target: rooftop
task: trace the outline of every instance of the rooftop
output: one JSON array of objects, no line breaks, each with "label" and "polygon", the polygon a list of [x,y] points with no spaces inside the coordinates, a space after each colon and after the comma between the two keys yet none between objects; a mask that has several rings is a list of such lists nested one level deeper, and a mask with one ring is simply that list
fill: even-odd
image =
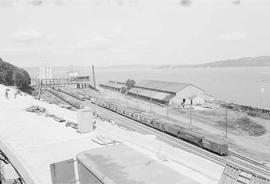
[{"label": "rooftop", "polygon": [[109,87],[121,89],[121,88],[126,87],[125,85],[117,83],[109,82],[104,82],[106,83],[101,83],[100,86],[109,86]]},{"label": "rooftop", "polygon": [[121,144],[117,145],[100,148],[90,150],[82,153],[78,155],[77,159],[105,184],[107,184],[106,180],[111,182],[108,183],[123,184],[181,184],[197,184],[197,182],[192,179],[187,177],[164,165],[154,160],[146,155],[139,152],[131,148]]},{"label": "rooftop", "polygon": [[149,90],[135,87],[134,87],[129,90],[129,93],[132,93],[138,95],[144,96],[149,98],[156,99],[164,101],[168,101],[172,98],[174,97],[174,96],[168,93],[161,92]]},{"label": "rooftop", "polygon": [[182,90],[188,86],[193,84],[188,83],[170,82],[165,81],[147,80],[143,80],[135,84],[136,87],[139,87],[151,89],[162,91],[166,91],[172,93],[176,93]]}]

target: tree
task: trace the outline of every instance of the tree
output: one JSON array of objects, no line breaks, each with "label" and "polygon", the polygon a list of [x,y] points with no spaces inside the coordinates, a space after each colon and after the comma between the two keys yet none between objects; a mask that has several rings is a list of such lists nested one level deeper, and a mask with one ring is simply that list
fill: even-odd
[{"label": "tree", "polygon": [[26,71],[22,69],[22,72],[25,77],[26,83],[26,85],[30,85],[31,83],[31,79],[27,71]]},{"label": "tree", "polygon": [[134,88],[134,86],[136,83],[134,80],[130,79],[129,78],[126,82],[127,90],[131,89],[133,86]]},{"label": "tree", "polygon": [[31,84],[31,79],[29,75],[25,70],[13,65],[9,63],[4,61],[0,58],[0,84],[9,85],[14,85],[14,83],[20,88],[24,88],[29,85]]},{"label": "tree", "polygon": [[13,71],[12,70],[8,70],[6,73],[5,80],[7,85],[13,85],[14,84],[13,75]]},{"label": "tree", "polygon": [[26,75],[25,76],[23,72],[17,72],[15,75],[15,85],[16,85],[18,89],[24,89],[30,84],[29,81],[31,82],[31,80],[28,80],[30,79]]},{"label": "tree", "polygon": [[0,71],[0,84],[5,84],[6,83],[5,78],[5,73]]}]

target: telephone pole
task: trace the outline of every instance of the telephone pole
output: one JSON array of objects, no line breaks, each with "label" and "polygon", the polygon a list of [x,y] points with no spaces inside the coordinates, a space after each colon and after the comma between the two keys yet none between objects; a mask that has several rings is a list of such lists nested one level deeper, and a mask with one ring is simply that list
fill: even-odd
[{"label": "telephone pole", "polygon": [[227,139],[228,128],[228,124],[227,111],[227,102],[225,105],[225,116],[226,130],[226,134],[225,135]]},{"label": "telephone pole", "polygon": [[152,112],[152,90],[151,92],[150,96],[151,94],[150,99],[150,112]]},{"label": "telephone pole", "polygon": [[189,111],[190,121],[190,125],[192,125],[192,110],[191,112],[192,105],[190,105]]},{"label": "telephone pole", "polygon": [[94,65],[92,65],[92,68],[93,80],[94,87],[96,88],[96,81],[95,76]]}]

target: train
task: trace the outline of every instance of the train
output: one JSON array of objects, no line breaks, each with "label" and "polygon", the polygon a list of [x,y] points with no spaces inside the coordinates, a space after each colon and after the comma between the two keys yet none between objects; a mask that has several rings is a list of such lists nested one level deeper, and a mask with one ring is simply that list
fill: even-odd
[{"label": "train", "polygon": [[147,126],[151,127],[160,131],[171,135],[177,138],[185,141],[202,148],[219,155],[224,156],[228,155],[228,143],[224,140],[218,137],[208,136],[203,135],[200,133],[195,131],[190,127],[183,123],[179,125],[174,123],[173,121],[151,115],[144,112],[142,110],[126,106],[108,100],[102,99],[96,99],[91,102],[104,108],[136,121]]},{"label": "train", "polygon": [[[148,114],[143,111],[139,109],[123,105],[116,101],[111,100],[102,98],[92,98],[88,96],[83,95],[72,92],[67,88],[59,88],[57,90],[73,97],[79,100],[84,101],[89,100],[96,105],[107,109],[121,115],[145,125],[180,139],[219,155],[224,156],[228,155],[228,143],[220,137],[215,136],[215,137],[208,135],[206,136],[199,132],[194,131],[192,127],[188,126],[184,123],[176,123],[172,120],[166,119],[167,118],[162,118]],[[79,108],[80,106],[77,102],[69,100],[69,102]],[[57,93],[56,96],[62,96],[55,91],[49,90],[52,92]],[[100,116],[105,119],[109,118],[101,115]]]}]

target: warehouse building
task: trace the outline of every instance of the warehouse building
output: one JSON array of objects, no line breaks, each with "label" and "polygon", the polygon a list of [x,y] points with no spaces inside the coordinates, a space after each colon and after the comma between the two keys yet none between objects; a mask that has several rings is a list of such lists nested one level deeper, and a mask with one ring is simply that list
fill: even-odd
[{"label": "warehouse building", "polygon": [[99,84],[99,86],[105,89],[113,90],[118,92],[125,93],[127,90],[126,85],[121,84],[114,82],[110,82],[110,81],[108,82]]},{"label": "warehouse building", "polygon": [[142,98],[146,100],[150,100],[154,102],[178,107],[183,106],[183,107],[187,104],[194,104],[192,105],[202,104],[205,102],[204,97],[205,91],[200,88],[192,84],[188,83],[169,82],[163,81],[148,80],[145,80],[138,82],[133,88],[128,91],[128,94],[135,97]]}]

